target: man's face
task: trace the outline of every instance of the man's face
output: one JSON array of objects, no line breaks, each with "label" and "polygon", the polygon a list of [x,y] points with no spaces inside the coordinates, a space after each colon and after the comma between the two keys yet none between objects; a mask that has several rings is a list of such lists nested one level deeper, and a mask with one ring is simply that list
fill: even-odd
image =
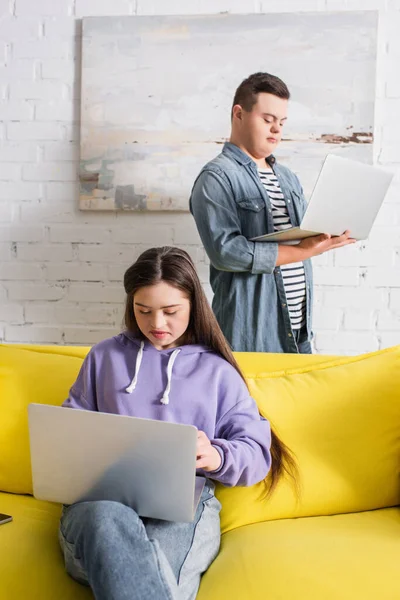
[{"label": "man's face", "polygon": [[238,105],[235,106],[233,112],[234,125],[239,136],[241,143],[247,152],[257,160],[265,158],[272,154],[281,140],[282,136],[282,128],[286,120],[287,116],[288,101],[268,93],[260,93],[251,111],[247,112]]}]

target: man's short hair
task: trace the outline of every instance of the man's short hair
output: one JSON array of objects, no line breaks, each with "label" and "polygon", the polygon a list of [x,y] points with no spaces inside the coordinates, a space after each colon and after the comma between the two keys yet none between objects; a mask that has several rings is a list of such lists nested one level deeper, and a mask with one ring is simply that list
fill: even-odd
[{"label": "man's short hair", "polygon": [[287,100],[290,98],[290,93],[285,83],[279,77],[263,72],[259,72],[251,75],[241,82],[235,93],[232,107],[239,104],[245,111],[250,112],[257,101],[258,93],[268,93]]}]

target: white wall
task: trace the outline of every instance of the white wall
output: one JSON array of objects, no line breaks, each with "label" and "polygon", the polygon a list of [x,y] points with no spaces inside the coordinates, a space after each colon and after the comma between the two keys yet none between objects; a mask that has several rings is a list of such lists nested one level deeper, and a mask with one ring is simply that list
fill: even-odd
[{"label": "white wall", "polygon": [[[0,0],[0,338],[8,342],[93,343],[119,330],[122,316],[123,293],[121,279],[125,269],[146,246],[173,244],[185,247],[195,259],[203,282],[208,281],[208,265],[190,214],[86,214],[77,210],[77,170],[79,127],[80,18],[87,15],[148,14],[197,14],[229,11],[234,13],[379,9],[381,13],[378,55],[378,76],[374,150],[377,163],[394,170],[400,167],[400,35],[400,0],[81,0]],[[315,310],[316,350],[325,353],[357,353],[400,343],[400,177],[398,173],[368,244],[338,251],[315,259],[316,300]]]}]

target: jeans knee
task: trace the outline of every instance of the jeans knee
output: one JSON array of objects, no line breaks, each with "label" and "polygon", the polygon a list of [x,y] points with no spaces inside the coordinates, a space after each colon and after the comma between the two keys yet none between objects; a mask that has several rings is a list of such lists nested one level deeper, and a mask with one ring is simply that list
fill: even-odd
[{"label": "jeans knee", "polygon": [[119,529],[122,524],[138,519],[136,513],[128,507],[120,503],[113,501],[97,501],[88,503],[85,519],[86,525],[93,534],[98,534]]},{"label": "jeans knee", "polygon": [[95,501],[79,503],[68,508],[64,527],[67,530],[73,530],[85,539],[89,538],[93,541],[96,540],[100,541],[104,538],[108,540],[110,536],[117,536],[119,532],[127,526],[127,522],[131,524],[139,520],[135,512],[128,507],[120,503],[112,501]]}]

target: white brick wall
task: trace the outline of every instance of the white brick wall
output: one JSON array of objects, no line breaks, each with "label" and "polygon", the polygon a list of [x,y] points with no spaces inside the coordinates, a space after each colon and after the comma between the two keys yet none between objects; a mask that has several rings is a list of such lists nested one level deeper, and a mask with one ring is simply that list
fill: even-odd
[{"label": "white brick wall", "polygon": [[[91,15],[237,13],[377,9],[381,10],[374,154],[378,163],[396,171],[400,166],[400,86],[398,72],[400,57],[400,0],[190,0],[0,0],[0,338],[10,342],[27,342],[91,344],[119,330],[124,308],[124,296],[121,280],[125,268],[146,248],[153,245],[176,244],[185,248],[195,260],[208,295],[208,263],[191,216],[186,214],[88,214],[77,211],[77,166],[78,162],[81,17]],[[400,178],[398,174],[369,241],[315,259],[315,344],[317,351],[327,353],[356,353],[400,343]]]}]

